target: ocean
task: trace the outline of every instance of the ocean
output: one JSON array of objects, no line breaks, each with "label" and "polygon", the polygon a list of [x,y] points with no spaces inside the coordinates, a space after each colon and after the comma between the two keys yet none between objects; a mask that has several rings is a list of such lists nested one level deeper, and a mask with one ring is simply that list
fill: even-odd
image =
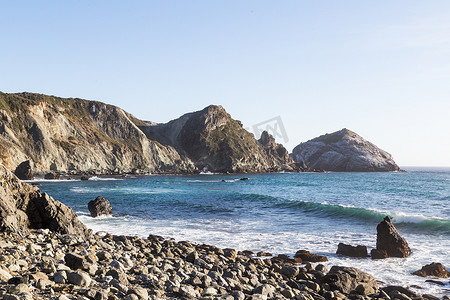
[{"label": "ocean", "polygon": [[[71,180],[38,180],[41,184],[40,189],[72,208],[80,217],[81,221],[96,232],[105,231],[113,234],[146,237],[150,234],[159,235],[179,241],[184,240],[240,250],[263,251],[279,254],[294,255],[297,250],[305,249],[313,253],[327,256],[330,261],[324,264],[329,268],[333,265],[356,267],[373,275],[382,284],[409,286],[416,292],[450,296],[450,279],[439,279],[445,286],[425,282],[426,278],[415,276],[411,273],[432,262],[439,262],[450,268],[450,168],[405,168],[409,172],[378,173],[291,173],[230,175],[214,174],[162,176],[94,177],[87,181]],[[412,251],[411,257],[374,260],[367,258],[347,258],[335,254],[339,243],[367,246],[369,251],[376,246],[376,226],[387,215],[391,216],[398,231],[408,242]],[[113,217],[90,218],[87,203],[100,195],[109,200],[113,208]],[[239,179],[248,176],[248,181]]]}]

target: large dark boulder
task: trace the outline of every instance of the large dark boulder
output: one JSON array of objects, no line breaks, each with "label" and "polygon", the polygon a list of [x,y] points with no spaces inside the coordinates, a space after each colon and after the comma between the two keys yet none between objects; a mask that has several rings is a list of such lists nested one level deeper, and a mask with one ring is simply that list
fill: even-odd
[{"label": "large dark boulder", "polygon": [[367,247],[359,245],[357,246],[348,245],[343,243],[339,243],[338,246],[336,253],[344,256],[355,257],[368,257]]},{"label": "large dark boulder", "polygon": [[99,196],[94,200],[90,201],[88,204],[88,208],[92,217],[104,216],[108,216],[112,215],[112,208],[109,201],[106,199],[100,196]]},{"label": "large dark boulder", "polygon": [[32,168],[30,160],[28,160],[19,164],[16,168],[14,173],[19,179],[24,180],[33,180],[34,178],[33,174],[32,173]]},{"label": "large dark boulder", "polygon": [[340,291],[346,294],[356,290],[360,294],[369,295],[377,292],[378,288],[378,284],[372,275],[366,273],[356,268],[352,267],[333,266],[330,270],[328,274],[323,277],[322,282],[324,283],[328,283],[331,289]]},{"label": "large dark boulder", "polygon": [[84,224],[80,222],[77,216],[71,209],[60,202],[55,200],[45,193],[40,193],[39,188],[22,182],[15,175],[0,164],[0,177],[3,183],[0,187],[0,231],[16,233],[26,235],[30,229],[37,229],[41,228],[46,229],[63,234],[75,234],[86,238],[91,233]]},{"label": "large dark boulder", "polygon": [[402,237],[400,235],[394,226],[389,216],[386,216],[382,222],[377,226],[377,237],[376,250],[386,250],[388,257],[401,257],[399,258],[409,257],[411,254],[411,250],[406,240]]},{"label": "large dark boulder", "polygon": [[318,169],[328,171],[353,172],[362,172],[399,171],[400,169],[393,159],[391,155],[352,131],[345,128],[341,130],[333,133],[323,135],[308,141],[300,144],[293,149],[292,156],[295,162],[304,162],[306,166],[312,169]]},{"label": "large dark boulder", "polygon": [[432,263],[424,266],[419,270],[412,273],[415,275],[422,276],[422,277],[433,276],[443,278],[449,278],[450,274],[445,266],[440,263],[436,263]]}]

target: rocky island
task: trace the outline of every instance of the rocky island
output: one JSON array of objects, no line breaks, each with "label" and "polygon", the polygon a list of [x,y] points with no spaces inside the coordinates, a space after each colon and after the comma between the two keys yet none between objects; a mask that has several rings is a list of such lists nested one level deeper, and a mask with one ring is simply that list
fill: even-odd
[{"label": "rocky island", "polygon": [[326,134],[300,144],[293,149],[292,157],[297,162],[304,162],[309,168],[316,169],[321,169],[326,171],[349,172],[375,172],[400,171],[400,169],[393,159],[391,155],[352,131],[345,128],[341,130],[330,134]]}]

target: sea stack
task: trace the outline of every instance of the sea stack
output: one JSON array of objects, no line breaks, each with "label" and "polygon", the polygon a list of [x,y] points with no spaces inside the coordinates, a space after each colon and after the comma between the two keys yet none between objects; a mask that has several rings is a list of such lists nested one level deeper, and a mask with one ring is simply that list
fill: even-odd
[{"label": "sea stack", "polygon": [[409,257],[411,254],[411,250],[406,240],[402,237],[400,235],[392,223],[391,219],[387,215],[382,222],[377,226],[377,238],[376,249],[380,251],[385,251],[389,257],[401,257],[399,258]]},{"label": "sea stack", "polygon": [[88,204],[88,208],[92,217],[104,216],[108,216],[112,215],[112,208],[110,202],[106,199],[100,196],[99,196],[94,200],[90,201]]},{"label": "sea stack", "polygon": [[372,172],[395,171],[400,171],[400,169],[393,159],[391,155],[352,131],[345,128],[341,130],[330,134],[326,134],[300,144],[293,149],[292,157],[297,163],[304,162],[306,166],[312,169],[320,169],[326,171],[349,172]]}]

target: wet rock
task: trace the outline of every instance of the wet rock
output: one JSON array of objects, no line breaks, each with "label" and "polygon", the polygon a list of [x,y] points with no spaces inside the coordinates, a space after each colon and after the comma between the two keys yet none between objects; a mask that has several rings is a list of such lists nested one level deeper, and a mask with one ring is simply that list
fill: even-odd
[{"label": "wet rock", "polygon": [[298,251],[297,251],[294,257],[297,259],[298,258],[302,260],[302,262],[324,262],[329,260],[324,256],[313,254],[306,250],[300,250]]},{"label": "wet rock", "polygon": [[350,267],[333,266],[330,271],[323,279],[323,283],[328,283],[331,289],[340,291],[344,293],[349,293],[354,290],[360,285],[359,291],[363,291],[365,295],[371,294],[375,293],[378,289],[378,285],[374,278],[370,275],[356,268]]},{"label": "wet rock", "polygon": [[443,278],[448,278],[450,274],[449,273],[446,267],[440,263],[436,263],[434,262],[432,263],[424,266],[419,270],[412,273],[412,274],[424,277],[431,276],[433,276]]},{"label": "wet rock", "polygon": [[387,286],[382,288],[382,292],[383,290],[386,294],[391,295],[391,293],[396,291],[401,293],[411,298],[415,298],[419,296],[414,292],[408,289],[401,286]]},{"label": "wet rock", "polygon": [[19,179],[24,180],[33,180],[34,178],[32,171],[31,161],[29,160],[28,160],[19,164],[16,168],[14,172],[14,173]]},{"label": "wet rock", "polygon": [[384,259],[389,257],[386,250],[382,250],[372,249],[371,252],[371,258],[374,259]]},{"label": "wet rock", "polygon": [[344,256],[355,257],[368,257],[367,247],[359,245],[357,246],[348,245],[343,243],[339,243],[338,246],[336,253]]},{"label": "wet rock", "polygon": [[273,256],[272,253],[267,252],[263,251],[259,251],[258,253],[257,251],[257,256],[260,257],[268,257]]},{"label": "wet rock", "polygon": [[442,286],[443,286],[447,285],[441,281],[428,279],[429,280],[424,281],[427,282],[435,284]]},{"label": "wet rock", "polygon": [[411,251],[409,246],[405,239],[401,237],[392,223],[391,219],[387,215],[382,222],[377,226],[377,237],[376,250],[385,250],[389,257],[399,257],[403,258],[411,255]]},{"label": "wet rock", "polygon": [[88,204],[88,208],[92,217],[103,216],[108,216],[112,215],[112,208],[110,202],[106,199],[100,196],[99,196],[94,200],[90,201]]}]

